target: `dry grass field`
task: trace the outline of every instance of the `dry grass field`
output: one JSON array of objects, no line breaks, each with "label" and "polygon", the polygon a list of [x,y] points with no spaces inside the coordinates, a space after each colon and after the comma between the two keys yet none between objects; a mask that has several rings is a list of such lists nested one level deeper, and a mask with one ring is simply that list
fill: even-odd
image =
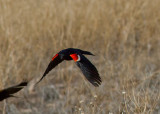
[{"label": "dry grass field", "polygon": [[[21,98],[10,98],[0,103],[0,114],[85,114],[134,114],[160,114],[160,0],[0,0],[0,89],[2,89],[18,83],[24,80],[30,81],[29,85],[15,95]],[[102,85],[97,88],[88,83],[78,68],[73,61],[66,61],[60,64],[47,75],[41,83],[34,87],[35,83],[42,75],[53,56],[62,49],[69,48],[69,47],[78,48],[90,51],[97,56],[87,56],[97,68],[102,79]]]}]

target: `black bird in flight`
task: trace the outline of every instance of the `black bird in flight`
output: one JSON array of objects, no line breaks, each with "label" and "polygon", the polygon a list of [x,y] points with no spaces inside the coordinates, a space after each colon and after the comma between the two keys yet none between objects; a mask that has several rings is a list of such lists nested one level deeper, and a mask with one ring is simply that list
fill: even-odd
[{"label": "black bird in flight", "polygon": [[15,97],[13,94],[19,91],[20,91],[25,85],[26,87],[28,82],[21,82],[20,84],[13,86],[10,87],[2,90],[0,90],[0,101],[1,101],[10,97]]},{"label": "black bird in flight", "polygon": [[85,51],[79,49],[71,48],[67,48],[69,49],[65,49],[56,54],[52,59],[49,64],[46,70],[41,78],[36,84],[40,82],[49,72],[50,71],[56,66],[64,60],[74,60],[79,68],[80,68],[82,72],[88,81],[95,86],[96,86],[96,87],[100,85],[101,83],[102,82],[98,72],[96,68],[83,54],[88,55],[94,55],[91,52]]}]

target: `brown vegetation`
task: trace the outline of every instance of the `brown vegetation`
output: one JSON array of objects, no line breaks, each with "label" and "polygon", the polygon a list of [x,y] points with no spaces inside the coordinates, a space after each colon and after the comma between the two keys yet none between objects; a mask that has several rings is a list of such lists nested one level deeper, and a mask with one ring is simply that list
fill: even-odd
[{"label": "brown vegetation", "polygon": [[[32,80],[30,85],[17,94],[22,98],[16,99],[12,98],[0,103],[0,113],[4,112],[14,114],[44,114],[61,113],[90,114],[123,113],[121,112],[132,113],[160,113],[160,13],[159,0],[0,0],[0,83],[1,88],[9,87],[7,85],[15,84],[25,79]],[[98,88],[94,87],[86,81],[78,68],[73,62],[64,62],[57,67],[51,72],[46,77],[38,86],[33,89],[33,84],[35,80],[41,77],[53,55],[62,49],[71,47],[90,51],[96,55],[95,57],[87,56],[97,68],[102,78],[102,85]]]}]

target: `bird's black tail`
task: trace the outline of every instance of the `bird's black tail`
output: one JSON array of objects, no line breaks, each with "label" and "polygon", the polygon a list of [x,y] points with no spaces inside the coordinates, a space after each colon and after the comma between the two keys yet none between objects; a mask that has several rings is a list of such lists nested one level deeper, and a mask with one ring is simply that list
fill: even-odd
[{"label": "bird's black tail", "polygon": [[88,51],[83,51],[81,50],[82,55],[83,54],[95,56],[95,55]]}]

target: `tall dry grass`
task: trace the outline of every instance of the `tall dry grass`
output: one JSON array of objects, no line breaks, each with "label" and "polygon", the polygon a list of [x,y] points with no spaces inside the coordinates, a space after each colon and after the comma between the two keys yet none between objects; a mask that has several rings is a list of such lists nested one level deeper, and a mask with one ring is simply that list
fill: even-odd
[{"label": "tall dry grass", "polygon": [[[159,0],[89,0],[15,0],[0,0],[0,80],[0,85],[2,89],[25,79],[32,80],[30,85],[16,95],[24,98],[16,99],[12,98],[0,103],[0,113],[23,114],[38,114],[49,113],[47,114],[58,113],[92,114],[121,113],[160,113],[160,25],[160,13]],[[95,88],[86,81],[79,69],[75,66],[74,62],[64,62],[57,67],[35,88],[33,88],[33,84],[37,79],[41,77],[53,55],[62,49],[70,47],[79,48],[90,51],[96,55],[93,57],[87,56],[97,68],[102,78],[103,83],[99,88]]]}]

